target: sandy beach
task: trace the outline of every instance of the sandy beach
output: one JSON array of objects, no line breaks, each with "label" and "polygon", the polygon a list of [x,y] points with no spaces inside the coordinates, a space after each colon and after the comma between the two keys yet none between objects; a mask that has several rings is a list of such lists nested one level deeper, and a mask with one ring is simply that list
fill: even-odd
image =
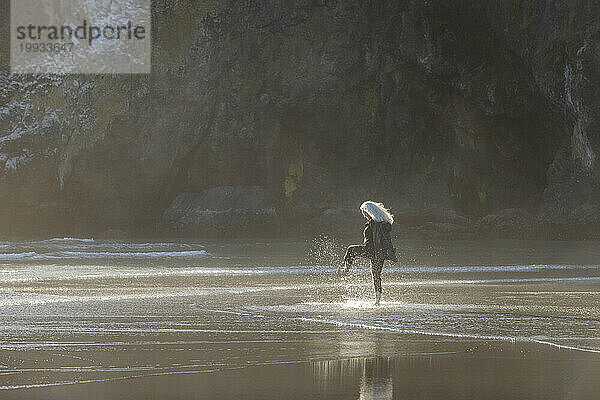
[{"label": "sandy beach", "polygon": [[1,399],[220,398],[348,398],[371,399],[414,398],[593,399],[600,389],[596,376],[600,370],[600,266],[594,264],[600,244],[572,242],[404,242],[402,262],[384,268],[384,297],[381,307],[373,307],[369,268],[363,263],[344,278],[333,274],[340,243],[279,241],[177,242],[43,242],[7,243],[0,273],[0,395]]}]

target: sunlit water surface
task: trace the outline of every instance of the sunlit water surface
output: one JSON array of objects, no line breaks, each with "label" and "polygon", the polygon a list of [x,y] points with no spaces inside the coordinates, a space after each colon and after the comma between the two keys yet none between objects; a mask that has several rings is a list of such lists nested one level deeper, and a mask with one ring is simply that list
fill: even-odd
[{"label": "sunlit water surface", "polygon": [[[196,376],[196,380],[178,386],[192,393],[240,395],[228,383],[232,379],[260,398],[262,384],[275,390],[261,396],[278,398],[273,381],[256,380],[273,369],[274,376],[292,376],[286,384],[300,394],[305,390],[362,398],[393,398],[402,392],[433,390],[432,386],[418,380],[437,368],[441,386],[457,380],[439,372],[472,368],[479,374],[487,366],[478,364],[509,352],[521,362],[499,366],[532,370],[522,362],[548,365],[547,360],[585,357],[588,372],[600,372],[596,354],[600,352],[600,242],[445,242],[399,241],[400,262],[385,265],[383,278],[384,292],[383,303],[375,308],[368,264],[357,265],[349,275],[341,277],[333,274],[347,242],[322,238],[311,241],[105,241],[67,238],[28,242],[0,242],[0,397],[23,395],[23,391],[40,398],[65,395],[58,388],[125,382],[131,384],[164,377]],[[564,379],[571,369],[563,363],[544,371],[548,379]],[[536,392],[518,391],[513,395],[545,393],[543,384]],[[484,376],[488,386],[494,388],[494,377]],[[430,392],[430,396],[449,390],[444,386]],[[400,376],[413,376],[409,386]],[[261,373],[243,372],[263,367]],[[464,385],[474,385],[463,376]]]}]

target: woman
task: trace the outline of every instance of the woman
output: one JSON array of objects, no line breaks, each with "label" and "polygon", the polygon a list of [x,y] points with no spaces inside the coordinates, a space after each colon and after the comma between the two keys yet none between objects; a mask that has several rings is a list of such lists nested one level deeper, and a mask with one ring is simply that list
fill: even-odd
[{"label": "woman", "polygon": [[[364,240],[362,245],[352,245],[348,247],[344,257],[344,266],[343,273],[347,272],[356,257],[360,257],[369,258],[375,291],[375,305],[379,305],[382,293],[381,278],[381,273],[383,266],[385,260],[397,261],[395,250],[391,242],[391,230],[393,222],[393,215],[385,208],[383,204],[370,201],[366,201],[360,207],[364,217],[367,219],[363,233]],[[339,267],[337,271],[339,273],[342,267]]]}]

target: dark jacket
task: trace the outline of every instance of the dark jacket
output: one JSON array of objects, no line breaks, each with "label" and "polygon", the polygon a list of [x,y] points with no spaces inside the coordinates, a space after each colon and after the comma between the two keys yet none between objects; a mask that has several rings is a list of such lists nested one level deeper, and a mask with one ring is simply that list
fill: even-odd
[{"label": "dark jacket", "polygon": [[391,231],[392,227],[390,223],[386,222],[376,222],[371,220],[368,224],[372,233],[372,246],[374,258],[380,260],[390,260],[397,263],[396,250],[392,245],[391,236]]}]

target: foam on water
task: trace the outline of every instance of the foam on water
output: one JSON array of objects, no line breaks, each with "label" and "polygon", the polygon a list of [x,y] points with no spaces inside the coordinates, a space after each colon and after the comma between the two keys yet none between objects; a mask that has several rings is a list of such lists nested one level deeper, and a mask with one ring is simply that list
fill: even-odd
[{"label": "foam on water", "polygon": [[376,330],[396,332],[402,334],[415,335],[436,336],[456,338],[482,340],[502,341],[517,342],[516,341],[537,343],[554,347],[578,351],[593,353],[600,353],[600,349],[582,347],[578,346],[566,345],[534,337],[520,336],[513,336],[491,335],[467,333],[455,332],[433,331],[412,329],[406,329],[390,326],[382,326],[374,324],[359,323],[317,318],[307,318],[303,317],[298,320],[309,322],[314,322],[339,326],[346,326],[356,328],[361,328],[371,330]]},{"label": "foam on water", "polygon": [[64,251],[48,255],[40,255],[40,257],[61,258],[147,258],[192,257],[206,256],[208,253],[203,250],[199,250],[195,251],[158,251],[136,252],[86,252]]},{"label": "foam on water", "polygon": [[91,238],[79,238],[65,237],[63,238],[55,238],[44,240],[47,242],[76,242],[93,243],[95,239]]},{"label": "foam on water", "polygon": [[0,260],[5,261],[16,260],[31,259],[35,259],[39,255],[35,252],[23,252],[21,253],[0,253]]},{"label": "foam on water", "polygon": [[207,252],[203,250],[195,251],[170,251],[127,252],[95,252],[73,251],[64,251],[48,253],[27,252],[19,253],[0,253],[0,261],[23,260],[49,260],[72,259],[94,259],[117,258],[152,258],[197,257],[208,256]]},{"label": "foam on water", "polygon": [[99,302],[116,302],[136,300],[145,300],[175,298],[204,296],[211,295],[231,295],[262,292],[270,289],[261,287],[243,287],[241,288],[191,288],[177,289],[169,288],[165,290],[159,290],[155,288],[151,288],[143,292],[131,293],[103,294],[90,296],[72,295],[54,295],[34,293],[11,292],[0,294],[0,307],[32,305],[47,305],[59,303],[76,303]]},{"label": "foam on water", "polygon": [[0,243],[0,261],[30,261],[88,259],[112,259],[116,258],[125,259],[181,258],[191,258],[209,256],[203,245],[197,244],[174,242],[147,242],[127,241],[97,240],[89,238],[54,238],[40,241],[6,242]]},{"label": "foam on water", "polygon": [[324,302],[304,302],[292,304],[276,305],[248,306],[244,309],[258,311],[264,314],[275,313],[298,321],[358,329],[377,330],[409,335],[422,335],[464,339],[531,342],[584,352],[600,353],[600,337],[595,336],[600,325],[600,321],[593,310],[588,311],[564,305],[537,304],[498,304],[414,303],[402,301],[383,301],[376,307],[371,299],[350,297],[340,301]]},{"label": "foam on water", "polygon": [[473,272],[536,272],[550,270],[600,270],[600,265],[572,265],[558,264],[554,265],[550,264],[533,264],[529,265],[486,265],[476,266],[468,265],[446,266],[392,266],[386,270],[393,272],[416,273],[450,273]]},{"label": "foam on water", "polygon": [[121,267],[117,268],[101,265],[55,265],[33,266],[28,266],[17,269],[4,268],[0,270],[0,283],[6,284],[15,283],[32,283],[44,281],[49,282],[72,281],[98,281],[109,279],[159,278],[164,277],[222,276],[246,275],[250,276],[263,274],[263,269],[204,267],[151,267],[135,268]]}]

